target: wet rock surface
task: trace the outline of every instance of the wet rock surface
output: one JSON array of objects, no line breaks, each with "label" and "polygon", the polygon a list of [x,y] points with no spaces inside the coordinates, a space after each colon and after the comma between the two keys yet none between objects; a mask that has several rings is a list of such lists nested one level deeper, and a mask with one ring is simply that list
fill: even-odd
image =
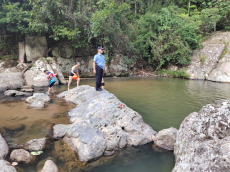
[{"label": "wet rock surface", "polygon": [[186,172],[191,171],[202,172],[206,171],[219,172],[226,172],[230,170],[230,132],[229,128],[230,120],[230,100],[224,100],[220,101],[216,101],[215,103],[206,105],[198,112],[191,113],[188,117],[186,117],[182,123],[178,132],[176,142],[174,147],[174,151],[176,163],[173,172]]},{"label": "wet rock surface", "polygon": [[44,165],[43,170],[42,168],[41,172],[58,172],[59,171],[58,168],[55,163],[51,160],[47,160]]},{"label": "wet rock surface", "polygon": [[42,138],[38,139],[34,139],[29,141],[24,144],[24,149],[28,150],[29,151],[40,151],[45,149],[46,147],[47,139],[45,138]]},{"label": "wet rock surface", "polygon": [[174,150],[174,146],[176,141],[176,138],[178,130],[174,128],[171,127],[171,128],[160,130],[162,131],[159,131],[153,141],[154,141],[154,144],[164,149],[170,150]]},{"label": "wet rock surface", "polygon": [[23,149],[16,149],[12,151],[10,155],[10,158],[12,161],[19,162],[27,164],[32,163],[36,160],[36,156],[31,155],[29,152]]},{"label": "wet rock surface", "polygon": [[17,172],[15,168],[8,162],[4,160],[0,160],[0,171],[3,172]]},{"label": "wet rock surface", "polygon": [[67,101],[77,104],[77,107],[71,110],[68,114],[70,117],[70,122],[73,124],[67,125],[63,125],[59,124],[54,126],[54,138],[60,138],[64,137],[64,141],[70,146],[71,146],[74,151],[78,153],[80,161],[88,161],[92,159],[96,158],[102,155],[106,151],[111,151],[120,149],[127,145],[135,145],[133,146],[143,145],[147,143],[152,142],[152,135],[157,134],[149,125],[145,124],[141,116],[136,112],[129,108],[125,105],[121,108],[117,108],[121,103],[114,95],[104,90],[101,92],[96,92],[94,87],[87,86],[82,86],[66,91],[58,95],[59,98],[63,98]]},{"label": "wet rock surface", "polygon": [[[4,159],[7,155],[9,151],[9,148],[4,138],[3,138],[1,134],[0,135],[0,159]],[[1,168],[1,164],[0,166]]]},{"label": "wet rock surface", "polygon": [[43,108],[45,104],[46,103],[50,101],[50,99],[48,95],[43,93],[34,93],[33,96],[28,97],[25,101],[30,104],[30,107],[33,108]]},{"label": "wet rock surface", "polygon": [[4,92],[4,95],[7,96],[30,96],[33,94],[29,93],[23,92],[15,90],[8,90]]},{"label": "wet rock surface", "polygon": [[0,81],[1,79],[0,86],[0,91],[4,91],[8,89],[16,89],[21,88],[24,84],[24,80],[21,73],[0,73]]},{"label": "wet rock surface", "polygon": [[43,101],[37,100],[35,101],[33,101],[30,106],[30,108],[38,108],[39,109],[44,107],[45,105]]}]

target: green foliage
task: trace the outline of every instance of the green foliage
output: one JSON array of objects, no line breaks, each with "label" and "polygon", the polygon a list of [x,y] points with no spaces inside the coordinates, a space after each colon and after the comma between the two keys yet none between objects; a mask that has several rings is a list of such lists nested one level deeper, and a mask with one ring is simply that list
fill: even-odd
[{"label": "green foliage", "polygon": [[187,79],[191,76],[189,74],[182,70],[172,71],[165,70],[162,70],[154,72],[156,73],[156,75],[164,76],[171,77],[180,78]]},{"label": "green foliage", "polygon": [[179,65],[186,65],[190,63],[190,58],[193,50],[199,47],[200,38],[196,35],[200,28],[193,21],[188,18],[184,18],[180,16],[179,9],[175,7],[169,7],[167,8],[163,8],[158,14],[152,13],[147,13],[138,20],[136,26],[136,31],[137,38],[135,43],[136,47],[138,47],[143,58],[147,58],[149,63],[154,65],[158,68],[164,65],[168,62],[172,62]]},{"label": "green foliage", "polygon": [[[42,35],[47,37],[49,42],[53,43],[65,41],[71,42],[73,47],[77,48],[87,46],[90,42],[96,47],[100,45],[106,47],[105,54],[106,59],[109,63],[115,54],[122,54],[125,56],[124,60],[126,64],[132,63],[138,58],[146,59],[152,66],[156,70],[161,69],[169,63],[173,63],[182,66],[189,65],[191,55],[196,48],[200,48],[200,42],[211,33],[217,29],[222,28],[229,29],[230,25],[230,0],[131,0],[35,0],[0,0],[0,56],[11,54],[10,50],[12,45],[25,40],[25,36],[36,35]],[[17,37],[12,41],[14,37]]]},{"label": "green foliage", "polygon": [[225,46],[223,54],[222,54],[220,59],[218,60],[221,60],[226,54],[229,50],[228,49],[228,45],[226,41],[223,41],[223,43]]},{"label": "green foliage", "polygon": [[201,65],[202,67],[207,59],[207,56],[203,56],[200,54],[199,53],[198,57],[200,61]]}]

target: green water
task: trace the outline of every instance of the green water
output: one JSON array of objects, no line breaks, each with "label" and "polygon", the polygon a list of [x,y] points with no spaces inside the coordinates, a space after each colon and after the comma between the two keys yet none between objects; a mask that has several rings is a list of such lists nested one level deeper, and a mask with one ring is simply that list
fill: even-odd
[{"label": "green water", "polygon": [[[199,111],[201,107],[207,104],[212,103],[217,100],[230,98],[230,85],[228,84],[203,81],[188,80],[167,78],[120,78],[119,79],[105,78],[105,89],[114,94],[123,102],[128,106],[141,114],[145,122],[149,124],[155,131],[158,131],[165,128],[174,127],[178,129],[183,119],[191,113]],[[158,148],[151,144],[146,144],[148,145],[137,147],[127,147],[117,152],[113,155],[109,157],[103,157],[95,161],[88,164],[85,169],[73,168],[70,172],[89,172],[87,171],[98,172],[169,172],[173,169],[174,163],[174,156],[172,152],[166,151]],[[64,104],[52,96],[52,103],[50,104],[42,110],[36,111],[29,109],[23,102],[17,103],[13,102],[1,104],[0,103],[2,111],[13,115],[9,116],[0,114],[0,118],[5,120],[0,120],[0,126],[9,125],[11,118],[14,119],[14,115],[19,116],[29,116],[24,120],[19,121],[27,126],[24,131],[29,139],[36,138],[35,132],[27,132],[31,130],[31,124],[42,119],[56,124],[61,122],[68,123],[68,118],[65,112],[74,107],[70,104]],[[53,157],[54,144],[58,142],[53,142],[50,149],[44,150],[44,154],[38,157],[38,160],[36,164],[29,165],[19,164],[19,167],[29,172],[33,172],[38,171],[37,164],[48,157]],[[81,80],[80,85],[87,85],[94,86],[94,79],[87,80]],[[57,93],[67,90],[67,86],[63,85],[54,87]],[[56,158],[56,164],[60,166],[64,171],[68,172],[65,168],[65,163]],[[13,137],[14,143],[25,138],[23,134],[17,137]],[[4,99],[2,95],[0,95],[0,99]],[[31,117],[36,115],[36,118]]]}]

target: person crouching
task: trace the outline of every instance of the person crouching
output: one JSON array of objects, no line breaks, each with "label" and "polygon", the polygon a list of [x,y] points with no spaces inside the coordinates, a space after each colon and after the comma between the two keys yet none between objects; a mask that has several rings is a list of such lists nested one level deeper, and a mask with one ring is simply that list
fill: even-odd
[{"label": "person crouching", "polygon": [[45,73],[48,75],[47,78],[49,80],[49,84],[48,93],[46,94],[50,95],[50,90],[53,94],[54,92],[53,88],[52,88],[56,81],[56,80],[55,76],[58,75],[51,72],[47,71],[49,70],[44,70],[44,74]]}]

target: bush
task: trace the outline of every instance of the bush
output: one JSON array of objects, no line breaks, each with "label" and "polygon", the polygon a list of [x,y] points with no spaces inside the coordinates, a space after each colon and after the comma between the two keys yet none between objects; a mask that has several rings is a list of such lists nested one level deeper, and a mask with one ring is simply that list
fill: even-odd
[{"label": "bush", "polygon": [[184,71],[183,70],[173,71],[163,70],[159,70],[161,71],[156,71],[156,75],[165,76],[169,77],[178,78],[189,79],[190,75]]},{"label": "bush", "polygon": [[192,53],[194,49],[198,48],[201,40],[199,35],[196,34],[199,33],[199,28],[197,24],[189,18],[181,16],[179,12],[179,8],[173,6],[164,8],[158,13],[148,12],[139,19],[136,24],[136,33],[137,37],[134,43],[142,57],[148,60],[149,63],[153,65],[156,70],[160,68],[170,62],[181,66],[190,64],[190,58]]}]

